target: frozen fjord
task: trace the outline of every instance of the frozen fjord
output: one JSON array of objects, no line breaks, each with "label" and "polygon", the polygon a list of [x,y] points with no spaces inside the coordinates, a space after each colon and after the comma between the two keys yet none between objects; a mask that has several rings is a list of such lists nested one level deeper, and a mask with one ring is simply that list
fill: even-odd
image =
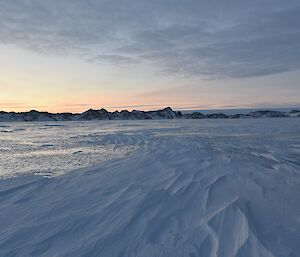
[{"label": "frozen fjord", "polygon": [[[51,180],[40,176],[21,176],[11,179],[1,179],[0,184],[0,256],[151,256],[247,256],[300,256],[300,123],[298,119],[258,119],[260,120],[124,121],[83,123],[78,122],[62,123],[58,127],[48,123],[34,123],[2,124],[1,145],[1,161],[0,166],[3,178],[30,173],[46,173],[54,176]],[[79,167],[87,167],[80,171],[69,172]],[[93,156],[89,162],[85,161],[88,155]],[[75,162],[71,158],[73,154],[78,156]],[[22,164],[25,160],[27,169],[22,169]]]}]

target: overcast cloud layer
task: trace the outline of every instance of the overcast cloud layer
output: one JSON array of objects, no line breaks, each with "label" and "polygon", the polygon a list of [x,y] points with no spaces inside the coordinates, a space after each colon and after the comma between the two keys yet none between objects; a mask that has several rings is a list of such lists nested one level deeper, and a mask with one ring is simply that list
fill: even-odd
[{"label": "overcast cloud layer", "polygon": [[212,77],[252,77],[300,69],[300,0],[285,1],[281,0],[230,0],[226,1],[216,0],[207,1],[195,0],[64,0],[0,0],[0,42],[12,44],[44,53],[76,55],[88,60],[117,65],[132,63],[147,63],[154,64],[160,71],[172,74],[197,75]]}]

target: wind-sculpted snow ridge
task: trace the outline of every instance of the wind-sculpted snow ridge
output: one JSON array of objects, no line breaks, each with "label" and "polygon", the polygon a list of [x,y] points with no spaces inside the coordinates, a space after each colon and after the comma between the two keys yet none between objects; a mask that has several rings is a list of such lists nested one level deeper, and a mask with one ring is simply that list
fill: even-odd
[{"label": "wind-sculpted snow ridge", "polygon": [[113,144],[137,144],[139,148],[122,158],[111,160],[96,167],[49,179],[38,176],[26,176],[0,181],[0,256],[80,257],[84,256],[127,257],[156,257],[160,256],[185,257],[300,257],[300,170],[300,126],[298,119],[248,119],[229,121],[224,120],[145,122],[134,121],[104,124],[108,132],[103,137],[93,127],[88,137],[90,141],[99,140]]},{"label": "wind-sculpted snow ridge", "polygon": [[225,119],[232,118],[230,119],[249,118],[267,118],[300,117],[300,110],[293,110],[289,112],[285,112],[270,110],[260,110],[248,113],[249,114],[235,114],[229,115],[222,113],[218,113],[204,114],[200,112],[188,113],[183,113],[179,111],[174,111],[169,107],[164,109],[155,111],[140,111],[134,110],[130,112],[126,110],[120,111],[110,112],[104,109],[96,110],[90,109],[80,114],[64,113],[56,113],[56,114],[45,112],[39,112],[34,110],[27,112],[0,112],[0,122],[3,121],[7,122],[12,121],[73,121],[96,120],[141,120],[174,119]]}]

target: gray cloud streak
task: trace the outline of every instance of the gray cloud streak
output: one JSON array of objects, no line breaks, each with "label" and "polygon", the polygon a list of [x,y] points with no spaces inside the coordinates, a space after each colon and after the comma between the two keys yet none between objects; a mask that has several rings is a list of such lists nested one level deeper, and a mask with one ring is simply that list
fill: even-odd
[{"label": "gray cloud streak", "polygon": [[148,63],[152,64],[164,73],[171,74],[198,75],[210,77],[251,77],[272,74],[300,69],[300,2],[295,0],[286,1],[278,0],[253,1],[237,0],[220,1],[180,0],[146,0],[44,0],[0,0],[0,42],[13,44],[22,47],[45,53],[67,54],[80,56],[87,60],[118,65],[130,63]]}]

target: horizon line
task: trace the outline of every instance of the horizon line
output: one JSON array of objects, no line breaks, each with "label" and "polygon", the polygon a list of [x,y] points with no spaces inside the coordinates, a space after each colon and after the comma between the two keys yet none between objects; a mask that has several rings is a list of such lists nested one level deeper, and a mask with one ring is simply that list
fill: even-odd
[{"label": "horizon line", "polygon": [[[281,105],[277,106],[276,105],[256,106],[223,106],[206,108],[200,105],[194,106],[172,107],[172,105],[163,105],[147,104],[145,105],[133,105],[111,106],[104,106],[97,108],[92,107],[87,109],[83,111],[74,112],[70,111],[53,111],[39,110],[36,108],[45,108],[46,106],[19,107],[12,107],[15,109],[27,109],[22,111],[6,110],[4,109],[12,109],[10,108],[2,108],[0,105],[0,112],[13,112],[18,113],[34,111],[41,112],[46,112],[54,114],[57,113],[65,113],[80,114],[92,109],[93,110],[97,110],[104,109],[110,112],[119,111],[156,111],[161,110],[166,108],[170,108],[175,111],[200,111],[235,110],[259,109],[287,109],[300,108],[300,104],[285,105]],[[135,107],[159,107],[156,109],[142,110],[134,109],[130,109]],[[67,105],[70,106],[79,106],[77,105]],[[84,106],[89,106],[87,105],[81,105]],[[130,108],[129,110],[125,108]]]}]

